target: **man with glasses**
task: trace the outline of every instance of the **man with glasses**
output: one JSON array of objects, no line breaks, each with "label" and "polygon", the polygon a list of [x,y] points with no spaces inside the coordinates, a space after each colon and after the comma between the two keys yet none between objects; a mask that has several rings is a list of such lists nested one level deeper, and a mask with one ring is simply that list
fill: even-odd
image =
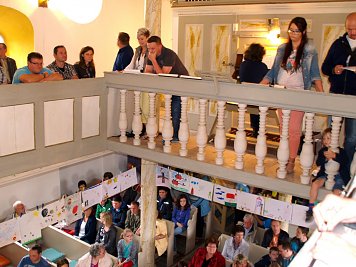
[{"label": "man with glasses", "polygon": [[226,240],[222,253],[222,254],[227,261],[233,261],[235,257],[239,254],[246,256],[244,257],[248,257],[249,250],[249,246],[248,242],[244,240],[245,229],[240,225],[236,225],[233,231],[233,236]]},{"label": "man with glasses", "polygon": [[[345,25],[346,33],[335,41],[331,46],[321,68],[323,73],[329,77],[330,87],[330,93],[350,95],[356,95],[356,11],[347,15]],[[344,148],[350,162],[352,161],[355,151],[356,141],[356,119],[346,118],[345,121],[345,135]]]},{"label": "man with glasses", "polygon": [[27,66],[21,68],[16,71],[13,78],[13,84],[24,83],[31,83],[48,81],[52,81],[63,80],[63,76],[56,72],[53,72],[47,68],[43,68],[43,56],[39,53],[35,52],[31,52],[27,57]]}]

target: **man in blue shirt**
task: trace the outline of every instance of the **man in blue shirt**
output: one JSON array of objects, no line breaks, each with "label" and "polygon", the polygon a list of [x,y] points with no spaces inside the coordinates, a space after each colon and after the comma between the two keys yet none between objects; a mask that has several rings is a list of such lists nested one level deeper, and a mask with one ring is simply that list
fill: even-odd
[{"label": "man in blue shirt", "polygon": [[53,72],[47,68],[43,68],[43,57],[40,53],[34,52],[28,53],[27,62],[27,66],[17,69],[14,75],[12,83],[14,84],[23,83],[31,83],[49,81],[63,80],[63,76],[56,72]]},{"label": "man in blue shirt", "polygon": [[29,251],[29,255],[24,256],[21,260],[17,267],[50,267],[49,263],[41,256],[42,252],[42,250],[41,246],[37,245],[34,245]]},{"label": "man in blue shirt", "polygon": [[117,44],[120,49],[119,50],[113,66],[113,71],[123,71],[130,62],[134,54],[132,47],[129,45],[130,37],[127,33],[124,32],[120,32],[118,37]]},{"label": "man in blue shirt", "polygon": [[113,222],[114,225],[119,227],[123,229],[125,228],[125,222],[127,211],[126,207],[127,205],[123,203],[121,198],[119,194],[118,196],[115,196],[112,200],[112,208],[110,209],[111,211]]}]

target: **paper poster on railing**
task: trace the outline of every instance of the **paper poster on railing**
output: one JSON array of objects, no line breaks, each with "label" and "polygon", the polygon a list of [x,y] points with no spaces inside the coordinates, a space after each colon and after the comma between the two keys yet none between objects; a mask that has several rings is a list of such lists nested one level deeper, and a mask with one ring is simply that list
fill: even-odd
[{"label": "paper poster on railing", "polygon": [[2,247],[12,243],[16,241],[21,240],[19,226],[18,220],[14,218],[13,219],[0,223],[0,247]]},{"label": "paper poster on railing", "polygon": [[264,211],[263,216],[282,221],[289,222],[291,221],[292,212],[292,208],[293,208],[291,203],[289,203],[277,200],[270,198],[265,198],[265,200]]},{"label": "paper poster on railing", "polygon": [[171,188],[170,179],[169,177],[170,173],[169,169],[158,165],[156,167],[156,186],[159,186]]},{"label": "paper poster on railing", "polygon": [[120,185],[119,181],[118,176],[116,176],[112,178],[102,182],[102,189],[103,191],[102,195],[106,197],[110,197],[115,195],[119,193],[120,193]]},{"label": "paper poster on railing", "polygon": [[44,228],[50,225],[52,225],[62,220],[65,220],[66,218],[65,202],[63,198],[60,199],[56,201],[45,205],[39,206],[37,206],[35,210],[31,211],[35,216],[39,215],[41,228]]},{"label": "paper poster on railing", "polygon": [[197,178],[190,176],[190,185],[189,194],[206,199],[210,201],[212,200],[212,196],[214,187],[214,184],[208,181],[207,181]]},{"label": "paper poster on railing", "polygon": [[237,193],[236,189],[233,189],[229,188],[216,184],[215,184],[214,188],[213,201],[221,204],[224,205],[232,207],[236,207],[236,199]]},{"label": "paper poster on railing", "polygon": [[290,223],[295,225],[302,226],[309,228],[314,225],[314,221],[312,220],[311,222],[307,223],[305,221],[306,216],[306,212],[309,208],[309,207],[296,204],[292,204],[292,216],[291,221]]},{"label": "paper poster on railing", "polygon": [[190,176],[186,174],[175,171],[171,171],[171,181],[170,179],[171,184],[171,188],[182,192],[189,193],[190,185]]},{"label": "paper poster on railing", "polygon": [[120,185],[120,190],[123,191],[137,184],[138,184],[136,169],[137,168],[132,168],[125,172],[118,175],[118,181]]},{"label": "paper poster on railing", "polygon": [[66,223],[69,224],[76,221],[82,217],[82,210],[81,201],[80,192],[77,192],[72,195],[64,197],[63,199],[65,203],[65,207],[66,213],[65,218],[66,216]]},{"label": "paper poster on railing", "polygon": [[41,238],[41,216],[40,211],[36,210],[34,211],[28,212],[19,218],[18,219],[19,226],[21,238],[21,243],[23,244],[27,244]]},{"label": "paper poster on railing", "polygon": [[240,210],[247,211],[247,212],[256,214],[261,215],[263,214],[264,200],[265,199],[261,196],[256,195],[248,193],[241,191],[237,191],[237,204],[236,208]]},{"label": "paper poster on railing", "polygon": [[84,205],[84,207],[90,207],[95,205],[99,203],[102,199],[102,186],[100,183],[99,185],[92,187],[82,192],[82,198]]}]

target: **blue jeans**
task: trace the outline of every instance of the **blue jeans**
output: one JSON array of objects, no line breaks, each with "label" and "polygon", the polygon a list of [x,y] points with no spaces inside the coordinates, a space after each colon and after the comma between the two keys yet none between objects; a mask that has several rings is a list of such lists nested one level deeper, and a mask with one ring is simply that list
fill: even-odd
[{"label": "blue jeans", "polygon": [[[336,188],[337,189],[341,191],[343,190],[345,185],[343,180],[339,173],[335,175],[334,178],[335,183],[332,189],[333,192]],[[315,178],[313,181],[313,182],[317,180],[322,179],[326,181],[327,179],[327,177],[322,176]],[[325,186],[325,181],[324,184]]]},{"label": "blue jeans", "polygon": [[172,118],[173,130],[173,139],[179,140],[178,139],[178,134],[180,125],[181,113],[181,97],[179,96],[174,95],[172,96],[171,109]]},{"label": "blue jeans", "polygon": [[[186,231],[186,228],[184,227],[176,227],[174,230],[174,236],[181,234]],[[176,237],[174,237],[174,251],[176,251]]]},{"label": "blue jeans", "polygon": [[346,118],[345,119],[345,134],[344,149],[348,157],[350,163],[352,162],[355,151],[356,141],[356,119]]}]

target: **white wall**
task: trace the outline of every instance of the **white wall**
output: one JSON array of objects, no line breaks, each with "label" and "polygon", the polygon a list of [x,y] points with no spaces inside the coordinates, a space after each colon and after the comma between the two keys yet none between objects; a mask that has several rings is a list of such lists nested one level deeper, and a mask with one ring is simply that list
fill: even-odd
[{"label": "white wall", "polygon": [[30,176],[24,179],[0,187],[0,221],[12,213],[12,205],[16,200],[20,200],[24,203],[26,207],[30,209],[39,205],[59,199],[64,194],[71,194],[77,191],[77,184],[79,180],[85,180],[89,183],[96,179],[101,179],[104,172],[111,171],[114,175],[127,170],[127,156],[113,153],[93,159],[83,161],[79,163],[58,168],[42,174]]},{"label": "white wall", "polygon": [[79,58],[79,52],[82,47],[89,45],[93,47],[95,51],[94,59],[97,71],[97,76],[103,76],[103,71],[111,71],[118,49],[116,45],[117,36],[120,31],[127,32],[131,37],[131,45],[134,47],[138,46],[136,35],[137,29],[144,26],[144,0],[104,0],[101,13],[97,19],[90,23],[83,25],[75,23],[66,18],[60,11],[47,8],[41,8],[35,7],[33,2],[37,3],[37,1],[29,0],[0,0],[1,5],[10,7],[18,10],[28,16],[32,23],[34,28],[35,40],[35,50],[41,53],[44,57],[44,62],[46,65],[53,61],[53,48],[57,45],[62,44],[66,46],[68,54],[68,63],[75,63]]}]

